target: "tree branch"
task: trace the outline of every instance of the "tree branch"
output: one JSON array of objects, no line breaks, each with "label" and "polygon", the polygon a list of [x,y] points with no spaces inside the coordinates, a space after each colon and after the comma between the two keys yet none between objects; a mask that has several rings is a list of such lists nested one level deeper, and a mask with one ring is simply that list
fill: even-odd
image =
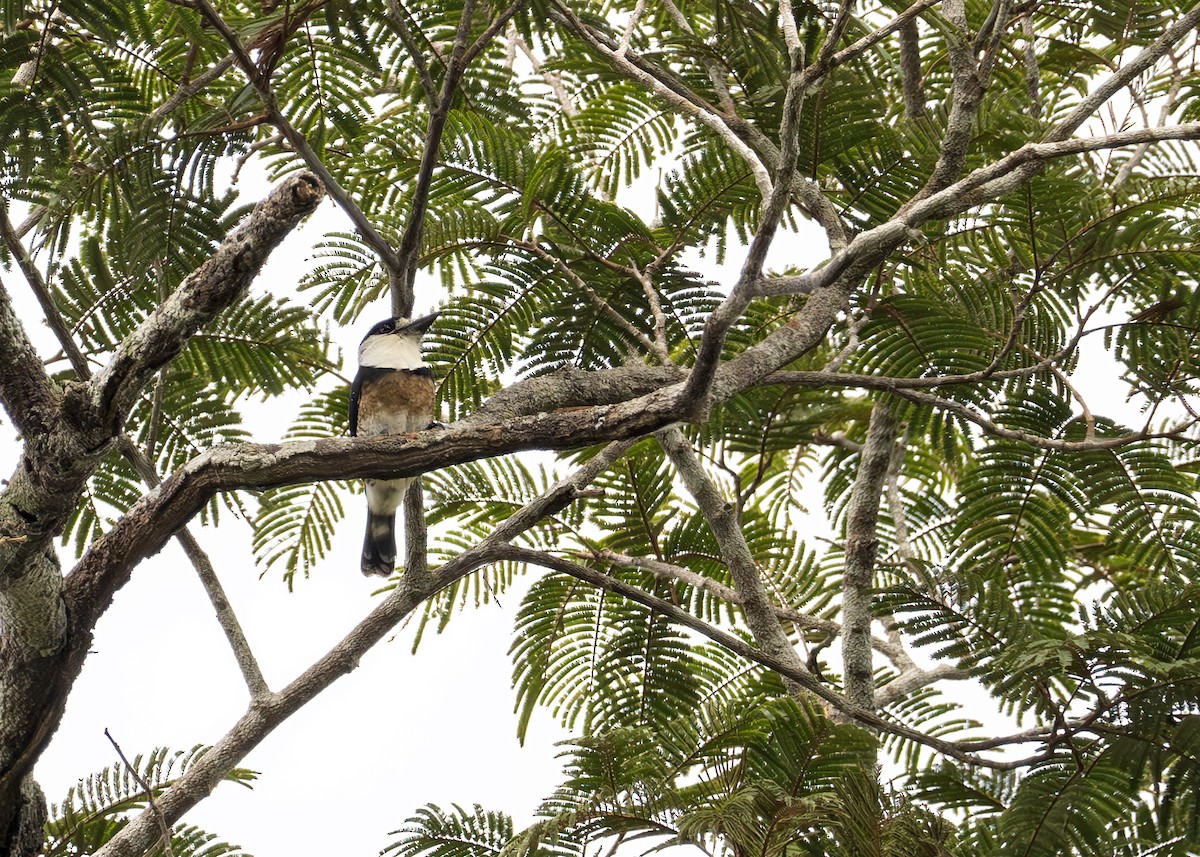
[{"label": "tree branch", "polygon": [[405,11],[398,0],[387,0],[386,5],[390,19],[408,52],[430,109],[435,109],[438,98],[437,89],[422,52],[405,18]]},{"label": "tree branch", "polygon": [[986,77],[976,63],[971,35],[968,31],[964,0],[944,0],[943,9],[949,27],[945,30],[951,77],[950,105],[938,158],[931,174],[923,187],[904,207],[909,207],[917,201],[945,188],[961,175],[975,126],[976,115],[986,88]]},{"label": "tree branch", "polygon": [[696,359],[681,397],[681,407],[693,416],[707,413],[710,384],[717,368],[728,331],[752,301],[754,285],[762,281],[763,266],[782,217],[791,201],[798,151],[798,128],[803,96],[802,79],[803,54],[797,51],[792,58],[792,68],[784,103],[780,134],[783,145],[773,186],[759,225],[749,247],[737,282],[726,299],[711,313],[706,321]]},{"label": "tree branch", "polygon": [[[340,642],[280,692],[252,702],[247,711],[219,741],[161,794],[158,804],[163,818],[172,825],[208,794],[253,749],[279,725],[337,680],[357,667],[361,657],[427,598],[484,565],[504,559],[505,544],[541,520],[566,508],[588,484],[620,458],[631,444],[618,442],[607,447],[572,474],[523,507],[475,546],[449,561],[428,577],[401,576],[395,590]],[[157,820],[152,812],[144,811],[96,853],[96,857],[135,857],[149,848],[157,834]]]},{"label": "tree branch", "polygon": [[0,202],[0,235],[6,248],[16,261],[41,308],[46,322],[58,341],[65,355],[80,379],[87,379],[90,374],[86,359],[73,338],[55,304],[49,288],[10,221],[7,204]]},{"label": "tree branch", "polygon": [[393,282],[401,268],[398,254],[388,241],[380,234],[357,203],[332,175],[320,157],[304,137],[280,111],[273,91],[237,35],[207,0],[195,0],[194,6],[208,23],[221,34],[232,51],[237,63],[262,100],[271,121],[318,179],[326,192],[348,216],[365,242],[375,251]]},{"label": "tree branch", "polygon": [[174,94],[152,111],[148,117],[151,122],[159,122],[189,98],[203,90],[210,83],[218,78],[234,65],[237,58],[235,54],[231,52],[195,78],[190,83],[181,84]]},{"label": "tree branch", "polygon": [[43,434],[52,430],[59,417],[61,396],[43,368],[42,361],[26,335],[25,330],[13,307],[7,290],[0,281],[0,401],[14,426],[26,436]]},{"label": "tree branch", "polygon": [[397,266],[391,277],[391,292],[392,312],[395,317],[410,317],[415,302],[414,281],[419,259],[419,248],[434,170],[438,162],[440,143],[452,104],[454,95],[466,66],[465,57],[476,0],[465,0],[453,48],[439,94],[429,118],[423,143],[422,157],[413,189],[411,209],[397,251]]},{"label": "tree branch", "polygon": [[991,164],[977,169],[953,184],[901,210],[892,220],[857,235],[844,250],[834,254],[824,265],[798,276],[786,278],[760,279],[754,286],[755,297],[799,293],[813,293],[837,283],[851,270],[857,273],[870,269],[910,238],[924,241],[924,236],[914,230],[933,220],[955,216],[1013,191],[1026,182],[1046,160],[1103,149],[1151,142],[1200,139],[1200,123],[1189,123],[1166,128],[1145,128],[1098,137],[1076,138],[1028,144]]},{"label": "tree branch", "polygon": [[905,21],[899,28],[899,65],[901,77],[905,117],[911,120],[926,117],[924,84],[922,74],[919,39],[918,21],[914,18]]},{"label": "tree branch", "polygon": [[[872,711],[858,708],[819,681],[806,670],[797,670],[739,637],[701,620],[671,602],[648,593],[619,579],[574,562],[536,550],[506,545],[497,548],[496,558],[524,562],[567,574],[653,610],[699,633],[739,656],[768,668],[799,685],[851,720],[882,733],[890,734],[930,748],[943,755],[972,765],[1003,771],[1016,770],[1046,758],[1045,754],[1009,761],[992,760],[965,751],[957,744],[932,736],[885,718]],[[103,852],[96,857],[111,857]]]},{"label": "tree branch", "polygon": [[[176,531],[175,536],[195,570],[204,588],[231,649],[252,698],[264,697],[271,692],[242,628],[209,557],[187,527],[183,526]],[[154,488],[161,484],[161,478],[152,461],[125,434],[118,439],[119,450],[133,466],[147,486]]]},{"label": "tree branch", "polygon": [[843,626],[842,647],[845,692],[848,700],[859,708],[874,709],[875,701],[871,638],[873,580],[878,543],[877,522],[880,499],[898,431],[898,424],[890,401],[882,398],[873,406],[866,441],[860,454],[859,466],[848,504],[842,599]]},{"label": "tree branch", "polygon": [[1200,4],[1172,22],[1159,38],[1145,48],[1102,83],[1070,113],[1060,121],[1042,140],[1047,143],[1067,140],[1075,131],[1087,121],[1098,108],[1169,52],[1172,47],[1200,25]]},{"label": "tree branch", "polygon": [[[0,289],[0,360],[6,361],[0,376],[0,393],[14,410],[24,437],[23,462],[0,493],[0,689],[5,714],[0,720],[0,818],[15,819],[26,777],[57,726],[87,646],[80,651],[78,629],[90,640],[90,631],[107,601],[96,605],[83,630],[67,608],[64,582],[51,541],[75,506],[84,485],[117,434],[134,397],[151,378],[182,350],[188,338],[244,293],[272,249],[316,206],[322,192],[313,177],[303,173],[280,184],[190,277],[123,342],[107,367],[90,381],[69,384],[61,405],[13,314],[6,292]],[[15,392],[22,397],[19,405],[6,398]]]},{"label": "tree branch", "polygon": [[[703,575],[677,565],[652,558],[630,556],[607,550],[601,550],[590,553],[593,558],[610,563],[649,571],[657,580],[681,582],[731,604],[742,606],[744,601],[737,591]],[[773,606],[773,612],[780,621],[789,623],[804,631],[818,631],[831,639],[842,634],[842,625],[836,621],[825,619],[784,606]],[[904,677],[921,671],[896,640],[871,637],[871,646],[890,660]],[[939,678],[967,678],[967,672],[955,669],[952,674],[938,669]],[[900,677],[896,677],[887,687],[893,686]]]},{"label": "tree branch", "polygon": [[193,273],[120,345],[109,364],[93,380],[88,394],[100,420],[102,437],[111,438],[117,434],[119,423],[137,395],[153,375],[181,352],[188,338],[243,295],[273,249],[306,217],[314,211],[324,195],[318,182],[310,173],[294,174],[275,188],[242,224],[223,240],[217,251]]},{"label": "tree branch", "polygon": [[554,8],[562,17],[568,28],[582,38],[594,51],[602,56],[623,74],[638,82],[655,95],[682,114],[693,118],[709,128],[728,146],[743,159],[753,174],[760,193],[764,199],[769,199],[773,189],[768,170],[759,157],[733,130],[721,117],[717,109],[677,81],[665,82],[662,73],[658,74],[630,50],[618,56],[617,45],[579,19],[565,3],[555,0]]},{"label": "tree branch", "polygon": [[833,55],[829,62],[829,69],[839,66],[868,50],[873,46],[884,40],[888,35],[912,22],[923,13],[942,2],[942,0],[919,0],[892,19]]},{"label": "tree branch", "polygon": [[[808,675],[809,671],[785,634],[759,574],[756,562],[744,536],[736,507],[725,499],[703,468],[690,444],[677,427],[660,431],[657,439],[697,504],[715,538],[741,600],[747,624],[760,648],[791,671]],[[789,682],[789,690],[796,695],[801,695],[806,686]]]}]

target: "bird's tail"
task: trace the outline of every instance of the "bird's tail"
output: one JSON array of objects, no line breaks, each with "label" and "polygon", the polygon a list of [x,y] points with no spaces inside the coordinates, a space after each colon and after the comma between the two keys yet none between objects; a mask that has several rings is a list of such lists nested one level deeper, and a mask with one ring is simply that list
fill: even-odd
[{"label": "bird's tail", "polygon": [[361,562],[361,569],[364,575],[376,575],[387,577],[391,575],[394,569],[396,550],[395,528],[396,518],[394,512],[390,515],[377,514],[369,511]]}]

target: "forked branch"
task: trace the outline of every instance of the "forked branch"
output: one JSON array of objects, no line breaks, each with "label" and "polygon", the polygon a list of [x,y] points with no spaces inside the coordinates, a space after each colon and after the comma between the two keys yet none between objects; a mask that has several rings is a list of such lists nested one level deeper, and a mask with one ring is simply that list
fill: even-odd
[{"label": "forked branch", "polygon": [[[157,804],[162,818],[173,825],[185,812],[209,794],[224,777],[273,730],[337,680],[357,667],[361,657],[425,600],[478,568],[503,559],[509,542],[540,521],[565,509],[592,481],[623,455],[631,443],[612,443],[576,471],[527,504],[474,547],[457,556],[427,576],[402,576],[393,592],[331,650],[280,692],[252,701],[247,711],[220,740],[162,793]],[[151,846],[157,834],[157,814],[145,810],[96,853],[96,857],[135,857]]]}]

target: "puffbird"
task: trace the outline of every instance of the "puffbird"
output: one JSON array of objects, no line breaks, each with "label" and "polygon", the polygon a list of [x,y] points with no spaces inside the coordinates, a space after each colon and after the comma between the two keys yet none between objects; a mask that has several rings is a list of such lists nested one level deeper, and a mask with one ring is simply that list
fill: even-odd
[{"label": "puffbird", "polygon": [[[350,432],[351,436],[369,436],[412,432],[427,428],[433,422],[435,385],[432,370],[423,362],[421,350],[422,337],[440,314],[436,312],[413,320],[394,318],[373,325],[358,348],[359,369],[352,383],[349,407]],[[396,513],[413,478],[367,479],[365,483],[368,511],[366,531],[360,569],[366,575],[390,576],[394,569],[396,553],[395,523]]]}]

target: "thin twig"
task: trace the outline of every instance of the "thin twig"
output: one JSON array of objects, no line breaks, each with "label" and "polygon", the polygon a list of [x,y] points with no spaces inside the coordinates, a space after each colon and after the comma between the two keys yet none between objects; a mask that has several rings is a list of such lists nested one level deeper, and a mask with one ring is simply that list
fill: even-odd
[{"label": "thin twig", "polygon": [[[1177,59],[1172,55],[1173,74],[1170,88],[1162,104],[1156,127],[1165,127],[1173,111],[1177,105],[1177,99],[1185,78],[1190,78],[1195,69],[1189,69],[1187,74],[1180,66]],[[1150,148],[1151,143],[1143,143],[1132,153],[1129,159],[1120,169],[1108,189],[1110,193],[1119,189],[1127,182]]]},{"label": "thin twig", "polygon": [[125,767],[146,794],[149,806],[149,810],[154,816],[158,824],[161,840],[167,857],[173,857],[171,841],[170,827],[155,800],[153,789],[126,757],[119,745],[106,727],[104,733],[116,751]]},{"label": "thin twig", "polygon": [[[497,558],[526,562],[570,575],[647,607],[707,637],[733,653],[766,667],[801,686],[832,708],[861,725],[926,746],[945,756],[976,766],[1002,771],[1017,770],[1047,759],[1054,751],[1035,754],[1026,758],[1002,761],[989,759],[965,751],[957,744],[926,734],[873,712],[853,706],[842,696],[823,684],[805,669],[797,670],[774,656],[748,643],[742,638],[709,624],[667,600],[653,595],[612,576],[583,565],[537,550],[508,545],[497,548]],[[96,857],[110,857],[102,853]]]},{"label": "thin twig", "polygon": [[652,281],[649,275],[631,265],[635,277],[641,285],[654,321],[654,340],[656,347],[656,352],[664,366],[670,363],[669,344],[666,333],[667,325],[667,319],[662,306],[661,297],[657,288]]},{"label": "thin twig", "polygon": [[[727,603],[742,606],[743,602],[742,596],[735,590],[697,572],[656,558],[631,556],[608,550],[595,550],[586,555],[609,563],[648,571],[659,580],[681,582],[698,590],[706,592]],[[842,632],[842,625],[834,620],[826,619],[785,606],[773,606],[772,610],[779,620],[791,624],[801,631],[818,631],[828,639],[838,637]],[[912,671],[916,666],[902,646],[898,646],[894,640],[872,637],[872,647],[886,657],[903,673]]]},{"label": "thin twig", "polygon": [[53,300],[49,286],[36,266],[9,219],[7,203],[0,199],[0,235],[6,248],[16,261],[30,288],[42,309],[44,318],[79,378],[86,379],[90,377],[90,370],[85,357],[70,332]]},{"label": "thin twig", "polygon": [[[187,527],[182,527],[175,535],[197,574],[213,607],[218,623],[225,635],[252,699],[264,698],[271,692],[235,612],[208,556]],[[128,436],[123,434],[118,439],[118,448],[146,484],[154,489],[162,482],[153,462],[133,442]]]},{"label": "thin twig", "polygon": [[375,251],[391,278],[400,270],[399,257],[391,245],[377,230],[357,203],[332,175],[320,157],[304,137],[279,110],[276,98],[267,78],[257,66],[236,34],[216,11],[208,0],[195,0],[195,7],[209,24],[219,32],[231,49],[239,66],[264,103],[270,119],[309,168],[318,178],[329,195],[349,217],[365,242]]},{"label": "thin twig", "polygon": [[671,361],[664,340],[653,341],[648,337],[623,315],[615,310],[609,302],[603,298],[581,277],[562,260],[548,252],[535,242],[522,241],[514,239],[514,244],[529,253],[551,264],[574,284],[603,315],[616,325],[628,336],[640,345],[662,365],[670,365]]},{"label": "thin twig", "polygon": [[578,109],[573,102],[560,74],[546,70],[540,58],[536,55],[523,37],[518,32],[514,38],[517,46],[529,61],[535,73],[539,74],[550,88],[559,102],[564,114],[570,118],[578,115]]},{"label": "thin twig", "polygon": [[772,184],[769,172],[758,155],[730,127],[715,108],[693,93],[681,94],[681,83],[675,82],[669,86],[662,79],[658,69],[653,69],[630,50],[623,56],[617,56],[615,44],[610,44],[607,38],[585,23],[561,0],[555,0],[554,8],[562,15],[566,25],[623,74],[637,81],[676,110],[699,121],[719,136],[724,143],[744,160],[753,174],[760,193],[765,200],[771,196]]},{"label": "thin twig", "polygon": [[406,20],[405,11],[401,6],[399,0],[387,0],[387,6],[389,17],[412,61],[427,102],[432,110],[436,107],[438,97],[437,89],[423,54]]}]

